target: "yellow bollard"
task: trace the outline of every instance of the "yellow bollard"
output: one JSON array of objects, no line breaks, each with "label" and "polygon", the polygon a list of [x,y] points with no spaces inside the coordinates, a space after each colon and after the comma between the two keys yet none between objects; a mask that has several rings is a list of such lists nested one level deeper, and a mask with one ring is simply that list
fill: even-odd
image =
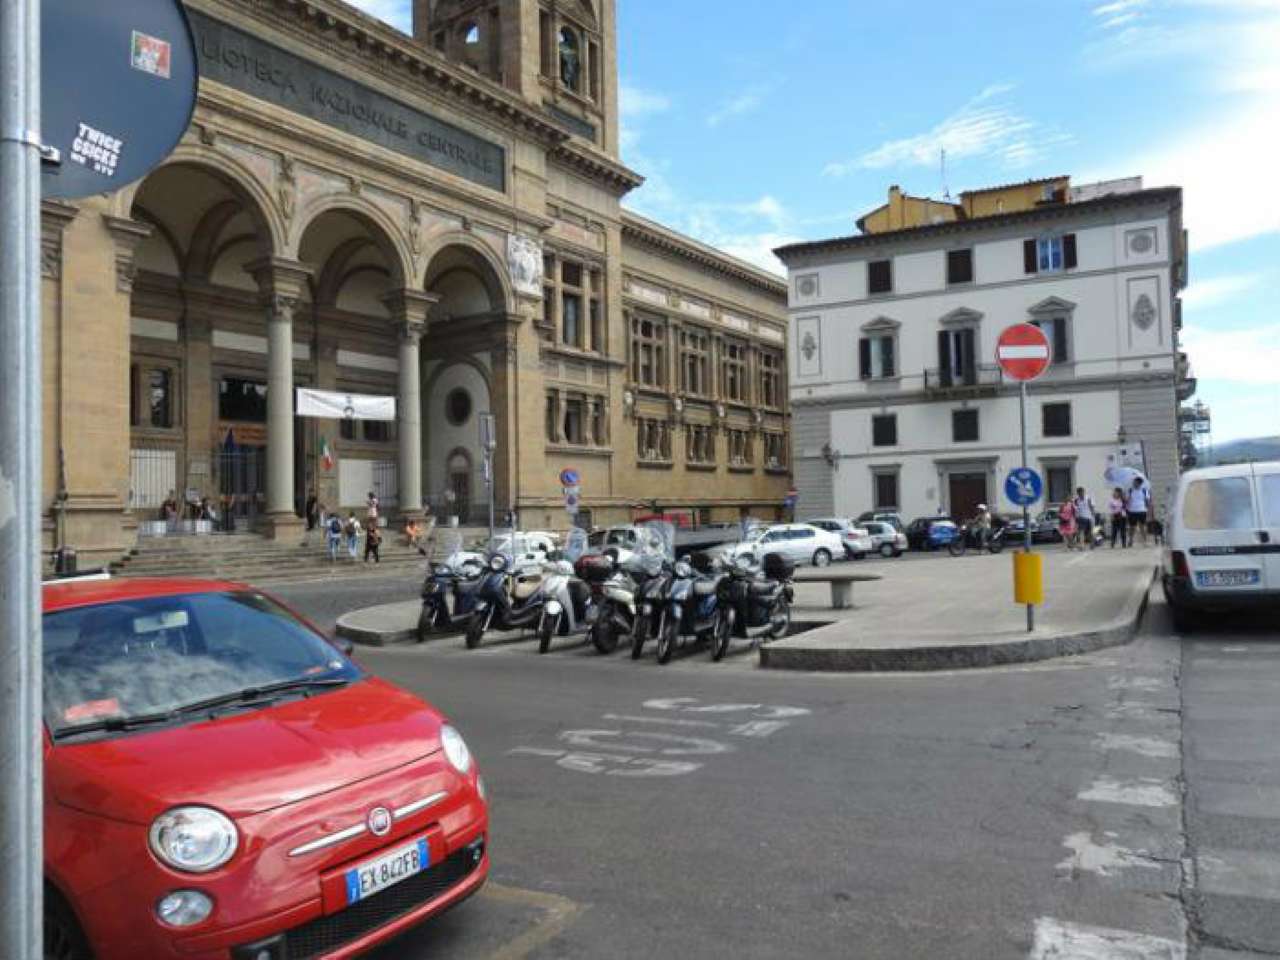
[{"label": "yellow bollard", "polygon": [[1043,558],[1040,554],[1025,551],[1013,553],[1014,567],[1014,599],[1016,603],[1026,605],[1042,605],[1044,601]]}]

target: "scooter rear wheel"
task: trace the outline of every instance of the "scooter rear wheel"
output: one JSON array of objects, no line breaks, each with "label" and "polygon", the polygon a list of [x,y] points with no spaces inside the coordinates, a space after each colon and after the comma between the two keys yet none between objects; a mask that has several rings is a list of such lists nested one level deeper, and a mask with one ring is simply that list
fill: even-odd
[{"label": "scooter rear wheel", "polygon": [[473,614],[469,622],[465,636],[465,644],[467,649],[475,649],[480,645],[485,629],[485,615],[477,612]]},{"label": "scooter rear wheel", "polygon": [[428,639],[432,631],[434,617],[433,612],[424,604],[421,610],[417,626],[416,638],[418,643],[423,643]]},{"label": "scooter rear wheel", "polygon": [[674,653],[677,643],[679,625],[676,617],[668,617],[657,640],[657,658],[659,663],[664,665],[670,661]]},{"label": "scooter rear wheel", "polygon": [[608,622],[602,610],[602,617],[592,626],[591,637],[593,644],[598,652],[603,655],[612,654],[618,647],[618,635],[612,623]]},{"label": "scooter rear wheel", "polygon": [[734,625],[734,613],[730,610],[723,610],[718,618],[712,638],[711,652],[712,660],[718,662],[725,656],[729,647]]},{"label": "scooter rear wheel", "polygon": [[649,620],[647,616],[641,616],[636,619],[633,630],[631,649],[631,659],[638,660],[642,657],[644,646],[648,638]]},{"label": "scooter rear wheel", "polygon": [[960,557],[964,555],[967,549],[967,545],[964,534],[960,534],[948,543],[948,550],[953,557]]}]

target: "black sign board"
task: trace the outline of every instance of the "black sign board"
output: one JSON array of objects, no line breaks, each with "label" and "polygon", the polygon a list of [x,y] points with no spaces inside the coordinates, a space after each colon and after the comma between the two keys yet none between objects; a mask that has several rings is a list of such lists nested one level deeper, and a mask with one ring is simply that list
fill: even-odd
[{"label": "black sign board", "polygon": [[49,161],[48,147],[57,151],[56,158],[43,165],[42,195],[47,198],[77,198],[118,189],[144,176],[170,154],[191,122],[197,87],[196,57],[190,26],[180,0],[41,0],[41,81],[42,141]]},{"label": "black sign board", "polygon": [[193,9],[190,13],[197,40],[200,74],[204,77],[469,180],[498,191],[505,190],[505,150],[501,146],[372,89]]}]

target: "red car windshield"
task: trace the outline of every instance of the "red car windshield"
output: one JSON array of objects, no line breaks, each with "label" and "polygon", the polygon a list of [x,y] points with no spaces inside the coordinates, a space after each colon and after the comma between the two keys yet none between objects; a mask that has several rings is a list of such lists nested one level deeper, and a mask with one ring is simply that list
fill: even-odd
[{"label": "red car windshield", "polygon": [[44,714],[54,737],[79,730],[117,732],[131,728],[131,721],[201,719],[201,713],[182,714],[185,707],[230,704],[259,705],[286,690],[310,691],[357,680],[362,673],[323,638],[264,595],[251,592],[201,593],[127,600],[49,613],[43,617]]}]

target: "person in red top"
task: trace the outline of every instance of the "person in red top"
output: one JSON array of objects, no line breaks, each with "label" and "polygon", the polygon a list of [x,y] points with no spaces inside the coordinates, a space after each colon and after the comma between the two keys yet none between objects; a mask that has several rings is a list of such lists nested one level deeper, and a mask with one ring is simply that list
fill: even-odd
[{"label": "person in red top", "polygon": [[1078,532],[1076,509],[1073,500],[1067,500],[1062,505],[1059,511],[1059,531],[1068,549],[1073,551],[1076,547],[1076,540]]}]

